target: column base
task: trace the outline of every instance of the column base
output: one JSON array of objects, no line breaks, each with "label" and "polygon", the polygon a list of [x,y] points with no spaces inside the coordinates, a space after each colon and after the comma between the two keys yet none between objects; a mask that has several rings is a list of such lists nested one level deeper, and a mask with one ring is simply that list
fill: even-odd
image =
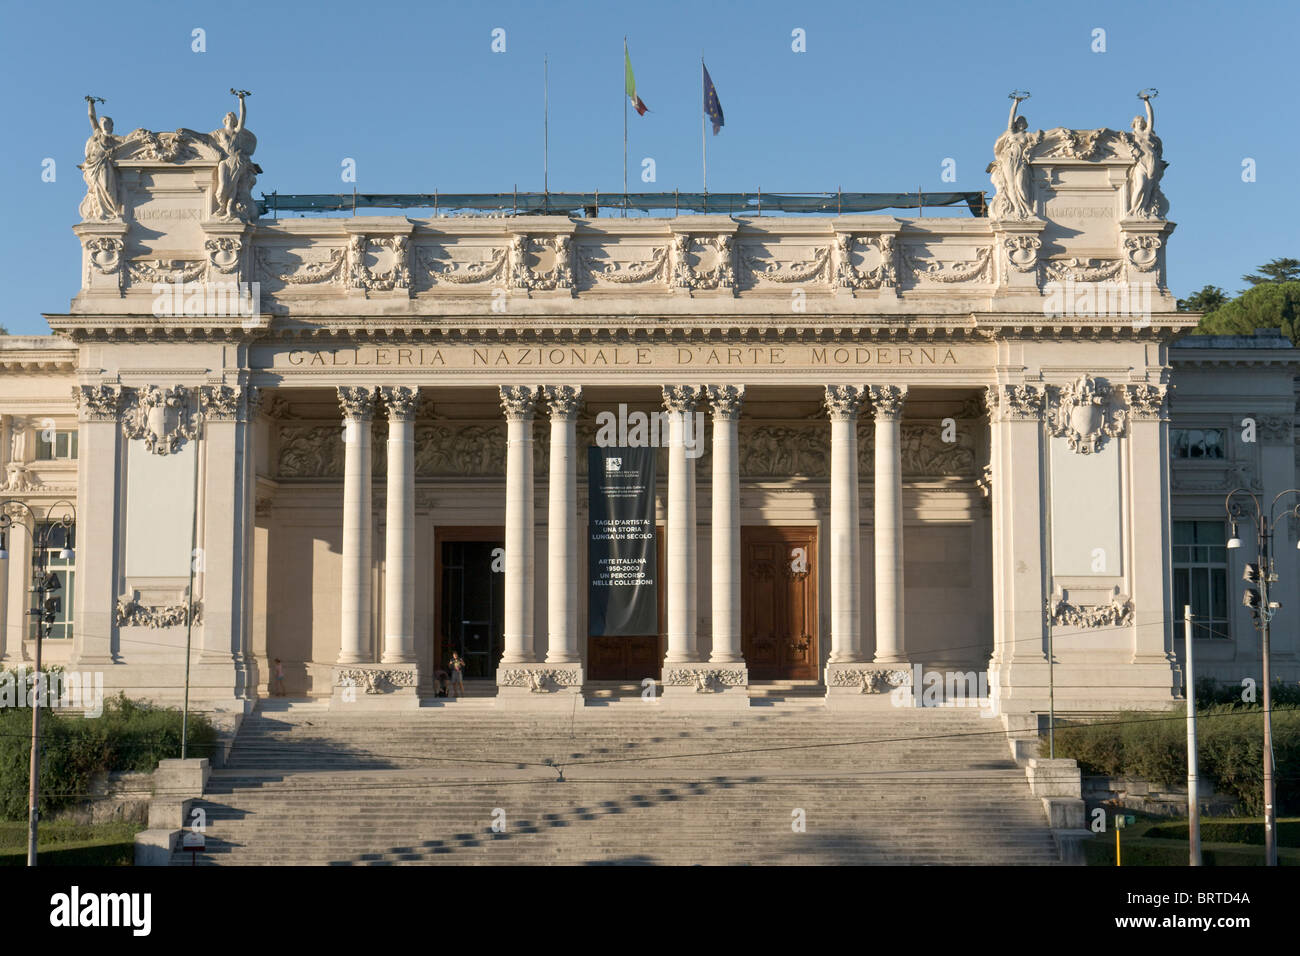
[{"label": "column base", "polygon": [[665,662],[661,684],[661,705],[677,711],[749,710],[749,704],[747,668],[743,661],[734,663],[694,662]]},{"label": "column base", "polygon": [[525,662],[508,664],[504,662],[499,667],[496,675],[497,691],[496,706],[516,710],[571,710],[577,704],[582,705],[583,668],[580,662],[564,663]]},{"label": "column base", "polygon": [[333,688],[330,709],[400,710],[415,709],[419,707],[417,667],[413,664],[368,664],[362,665],[335,665],[332,676]]},{"label": "column base", "polygon": [[896,708],[910,708],[915,706],[912,670],[908,667],[881,666],[871,662],[833,663],[826,664],[825,681],[827,690],[826,703],[828,710],[886,710]]}]

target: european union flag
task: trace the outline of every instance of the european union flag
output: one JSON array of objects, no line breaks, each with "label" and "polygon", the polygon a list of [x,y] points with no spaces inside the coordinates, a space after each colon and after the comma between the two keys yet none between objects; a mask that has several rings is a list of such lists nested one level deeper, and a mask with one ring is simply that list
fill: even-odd
[{"label": "european union flag", "polygon": [[723,112],[714,85],[708,72],[702,60],[704,104],[704,114],[711,120],[713,128],[713,134],[717,135],[724,123]]}]

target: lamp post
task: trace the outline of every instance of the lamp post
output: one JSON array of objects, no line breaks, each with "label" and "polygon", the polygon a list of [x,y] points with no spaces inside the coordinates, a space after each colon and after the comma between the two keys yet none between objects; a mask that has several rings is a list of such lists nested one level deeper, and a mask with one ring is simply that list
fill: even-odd
[{"label": "lamp post", "polygon": [[[1228,549],[1239,549],[1243,545],[1238,535],[1238,524],[1246,519],[1256,528],[1259,564],[1245,564],[1243,577],[1247,583],[1242,602],[1251,609],[1253,622],[1261,634],[1264,725],[1263,760],[1264,812],[1266,865],[1276,866],[1278,862],[1275,812],[1274,765],[1271,724],[1270,623],[1281,604],[1269,598],[1269,586],[1278,580],[1271,551],[1271,546],[1278,519],[1290,516],[1300,517],[1300,489],[1289,489],[1277,494],[1266,513],[1257,495],[1236,488],[1225,498],[1225,509],[1232,524],[1232,534],[1226,545]],[[1285,496],[1298,495],[1297,503],[1277,514],[1277,505]],[[1233,498],[1239,495],[1249,498],[1254,510]]]},{"label": "lamp post", "polygon": [[[37,866],[37,842],[39,811],[39,797],[42,639],[48,636],[58,610],[59,598],[46,596],[62,588],[58,576],[48,570],[48,553],[55,528],[62,529],[63,537],[60,559],[73,560],[76,513],[74,505],[64,499],[47,507],[45,521],[41,522],[35,510],[23,501],[15,499],[5,503],[5,510],[0,511],[0,559],[7,560],[9,536],[15,527],[25,529],[33,541],[32,570],[34,605],[27,613],[36,620],[35,655],[35,674],[33,683],[31,748],[29,775],[28,866]],[[24,523],[15,523],[9,510],[14,508],[26,512],[31,518],[31,528]],[[55,518],[55,511],[61,508],[63,513]]]}]

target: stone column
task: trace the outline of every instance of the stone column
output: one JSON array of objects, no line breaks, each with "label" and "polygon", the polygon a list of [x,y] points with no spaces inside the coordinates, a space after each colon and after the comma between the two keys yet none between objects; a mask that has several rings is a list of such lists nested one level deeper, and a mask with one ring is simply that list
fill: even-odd
[{"label": "stone column", "polygon": [[870,386],[875,422],[874,461],[874,505],[873,509],[876,646],[874,660],[878,663],[904,662],[904,597],[902,492],[900,446],[900,425],[907,394],[907,386]]},{"label": "stone column", "polygon": [[707,391],[713,414],[712,541],[711,569],[712,605],[712,650],[710,661],[718,663],[743,663],[741,618],[740,527],[738,446],[738,425],[745,392],[744,385],[709,385]]},{"label": "stone column", "polygon": [[858,480],[857,417],[866,393],[866,387],[857,385],[827,385],[825,400],[831,422],[831,531],[830,554],[831,586],[831,646],[830,665],[862,661],[860,558],[860,513]]},{"label": "stone column", "polygon": [[540,389],[533,386],[501,386],[499,392],[507,423],[504,630],[504,652],[501,664],[535,661],[534,632],[534,539],[535,534],[532,426],[536,402]]},{"label": "stone column", "polygon": [[666,542],[667,606],[667,649],[665,663],[695,662],[699,657],[696,626],[696,509],[694,460],[687,455],[687,430],[694,427],[694,413],[703,389],[693,385],[667,385],[662,388],[664,408],[668,411],[669,435],[669,467]]},{"label": "stone column", "polygon": [[573,386],[545,386],[544,393],[551,415],[547,534],[548,546],[547,598],[548,632],[547,663],[574,663],[580,661],[578,642],[578,545],[576,421],[582,399],[582,388]]},{"label": "stone column", "polygon": [[371,423],[375,406],[374,389],[363,387],[338,387],[337,391],[344,418],[344,443],[345,449],[341,605],[341,637],[338,664],[360,663],[370,660],[372,510]]},{"label": "stone column", "polygon": [[419,394],[418,387],[393,386],[381,388],[381,393],[388,412],[385,566],[385,618],[382,663],[411,663],[415,662],[414,627],[415,548],[414,538],[414,423]]}]

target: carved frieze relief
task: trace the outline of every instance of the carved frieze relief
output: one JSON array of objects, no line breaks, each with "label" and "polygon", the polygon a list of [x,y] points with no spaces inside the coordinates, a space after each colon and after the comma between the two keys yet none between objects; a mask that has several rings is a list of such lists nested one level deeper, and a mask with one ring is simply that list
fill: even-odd
[{"label": "carved frieze relief", "polygon": [[1111,600],[1105,604],[1091,605],[1077,605],[1069,602],[1067,591],[1058,585],[1046,603],[1046,609],[1051,625],[1085,628],[1097,628],[1109,626],[1127,626],[1133,624],[1134,606],[1128,595],[1121,594],[1118,587],[1113,587]]}]

